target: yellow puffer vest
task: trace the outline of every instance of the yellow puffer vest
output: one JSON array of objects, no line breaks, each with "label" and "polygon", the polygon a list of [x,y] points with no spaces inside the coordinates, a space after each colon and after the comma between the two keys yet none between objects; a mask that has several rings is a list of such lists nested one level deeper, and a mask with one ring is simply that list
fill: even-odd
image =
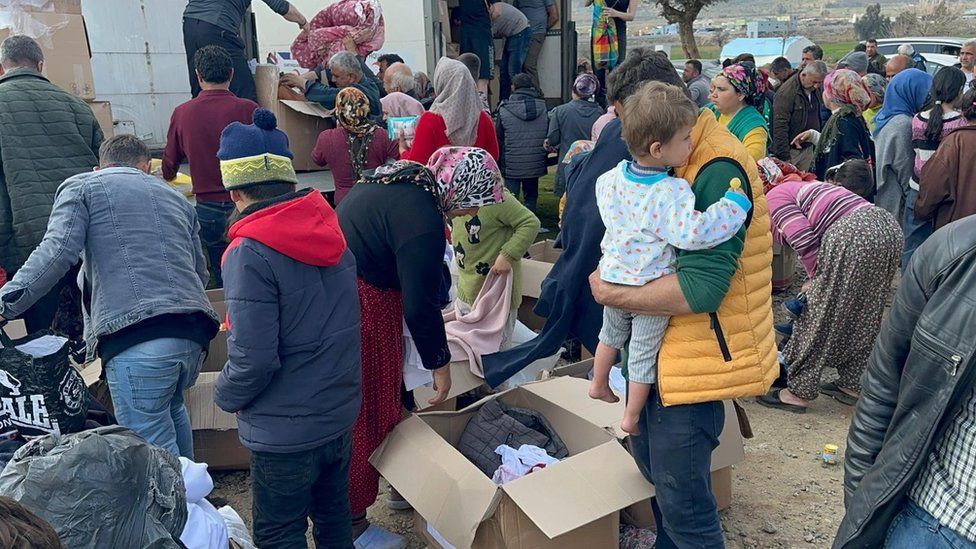
[{"label": "yellow puffer vest", "polygon": [[704,165],[718,157],[732,158],[743,167],[749,179],[753,203],[752,219],[747,229],[744,248],[728,291],[716,315],[694,314],[672,317],[663,341],[658,363],[658,390],[665,406],[714,401],[765,394],[778,375],[778,366],[773,328],[771,285],[772,240],[769,214],[756,164],[739,141],[717,122],[711,112],[703,110],[692,133],[694,147],[688,164],[677,171],[677,175],[693,183],[695,178]]}]

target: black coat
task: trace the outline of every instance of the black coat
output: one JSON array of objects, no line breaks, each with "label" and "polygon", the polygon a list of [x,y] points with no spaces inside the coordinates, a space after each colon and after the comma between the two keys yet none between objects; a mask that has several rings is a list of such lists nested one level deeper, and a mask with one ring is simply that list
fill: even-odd
[{"label": "black coat", "polygon": [[548,120],[546,104],[535,90],[518,90],[498,106],[496,128],[501,156],[501,167],[503,176],[508,179],[529,179],[541,177],[547,173],[546,158],[547,152],[543,146],[548,130]]},{"label": "black coat", "polygon": [[835,549],[874,548],[883,546],[886,533],[940,438],[971,394],[976,378],[976,306],[976,215],[951,224],[938,231],[915,252],[907,272],[903,276],[892,308],[884,322],[863,378],[862,391],[852,419],[845,458],[845,500],[846,512],[833,545]]}]

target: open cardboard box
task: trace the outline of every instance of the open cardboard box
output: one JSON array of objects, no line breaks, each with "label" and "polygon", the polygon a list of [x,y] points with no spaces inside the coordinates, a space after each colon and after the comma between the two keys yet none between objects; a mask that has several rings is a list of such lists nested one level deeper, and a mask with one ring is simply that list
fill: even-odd
[{"label": "open cardboard box", "polygon": [[241,445],[238,435],[238,425],[235,415],[223,411],[214,403],[213,392],[218,373],[208,372],[200,374],[195,384],[183,394],[193,430],[194,456],[196,462],[207,463],[209,470],[243,470],[249,468],[249,452]]},{"label": "open cardboard box", "polygon": [[[586,393],[557,379],[525,385],[488,397],[457,412],[428,412],[411,416],[399,424],[372,456],[370,462],[414,508],[425,523],[423,529],[429,532],[429,542],[435,547],[466,547],[557,548],[575,546],[616,547],[618,538],[619,511],[636,502],[646,500],[651,493],[651,485],[644,480],[630,456],[612,432],[586,419],[582,413],[590,406]],[[495,398],[513,406],[536,410],[545,416],[569,449],[570,457],[525,477],[498,486],[455,449],[466,425],[485,402]]]},{"label": "open cardboard box", "polygon": [[114,125],[112,109],[110,102],[104,101],[94,101],[88,103],[103,133],[104,138],[108,139],[114,136]]},{"label": "open cardboard box", "polygon": [[[465,360],[463,361],[455,361],[450,363],[451,379],[451,387],[445,402],[449,401],[458,396],[485,385],[485,380],[471,372],[469,361]],[[428,404],[428,400],[434,397],[436,393],[432,387],[422,386],[413,390],[413,393],[417,410],[420,411],[430,408],[442,409],[444,404],[432,406]]]},{"label": "open cardboard box", "polygon": [[[720,511],[731,505],[732,491],[732,466],[745,459],[743,438],[732,401],[725,401],[725,424],[719,439],[719,446],[713,451],[711,467],[712,473],[712,490]],[[560,366],[542,374],[542,378],[549,380],[556,385],[540,384],[539,393],[559,404],[570,394],[577,393],[585,395],[588,387],[587,375],[593,364],[593,358],[572,364]],[[628,435],[620,429],[620,422],[625,408],[624,395],[617,395],[622,398],[618,403],[612,404],[590,399],[586,402],[578,404],[580,415],[590,421],[613,431],[619,440],[623,441]],[[626,510],[623,516],[625,522],[645,528],[654,526],[649,500],[639,502]],[[566,389],[572,385],[576,386],[573,390]]]},{"label": "open cardboard box", "polygon": [[288,135],[290,149],[294,156],[293,163],[295,169],[299,171],[319,171],[325,169],[314,164],[311,155],[321,131],[336,127],[331,111],[316,103],[312,102],[277,99],[280,80],[279,69],[276,65],[266,64],[258,64],[254,77],[259,105],[273,112],[277,119],[277,127]]},{"label": "open cardboard box", "polygon": [[0,8],[0,16],[9,16],[14,28],[0,28],[0,42],[12,34],[26,34],[36,39],[44,54],[44,74],[52,83],[74,95],[89,101],[95,99],[95,90],[91,64],[91,56],[85,22],[80,13],[33,12],[29,13],[8,8]]},{"label": "open cardboard box", "polygon": [[554,247],[555,240],[546,240],[532,244],[527,251],[529,257],[521,259],[521,280],[523,300],[518,310],[518,320],[531,329],[537,331],[541,330],[545,323],[545,319],[535,314],[533,310],[541,293],[541,285],[552,269],[554,264],[561,254],[563,250]]}]

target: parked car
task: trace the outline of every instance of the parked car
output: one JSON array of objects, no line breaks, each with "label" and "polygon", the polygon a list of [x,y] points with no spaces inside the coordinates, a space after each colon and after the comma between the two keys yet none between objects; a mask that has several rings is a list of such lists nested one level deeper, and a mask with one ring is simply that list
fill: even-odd
[{"label": "parked car", "polygon": [[902,38],[887,38],[878,40],[878,52],[886,56],[890,56],[897,53],[897,48],[903,44],[910,44],[915,48],[916,52],[928,58],[930,54],[958,57],[962,45],[965,39],[949,37],[906,37]]}]

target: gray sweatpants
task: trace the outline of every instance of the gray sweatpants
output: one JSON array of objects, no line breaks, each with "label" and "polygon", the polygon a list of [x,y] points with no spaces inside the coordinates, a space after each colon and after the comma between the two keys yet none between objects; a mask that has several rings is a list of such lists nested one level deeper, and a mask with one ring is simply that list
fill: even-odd
[{"label": "gray sweatpants", "polygon": [[657,357],[669,319],[667,316],[657,316],[639,315],[623,310],[605,307],[602,328],[598,338],[602,343],[616,349],[623,349],[629,341],[628,352],[628,380],[639,383],[651,384],[656,382]]}]

